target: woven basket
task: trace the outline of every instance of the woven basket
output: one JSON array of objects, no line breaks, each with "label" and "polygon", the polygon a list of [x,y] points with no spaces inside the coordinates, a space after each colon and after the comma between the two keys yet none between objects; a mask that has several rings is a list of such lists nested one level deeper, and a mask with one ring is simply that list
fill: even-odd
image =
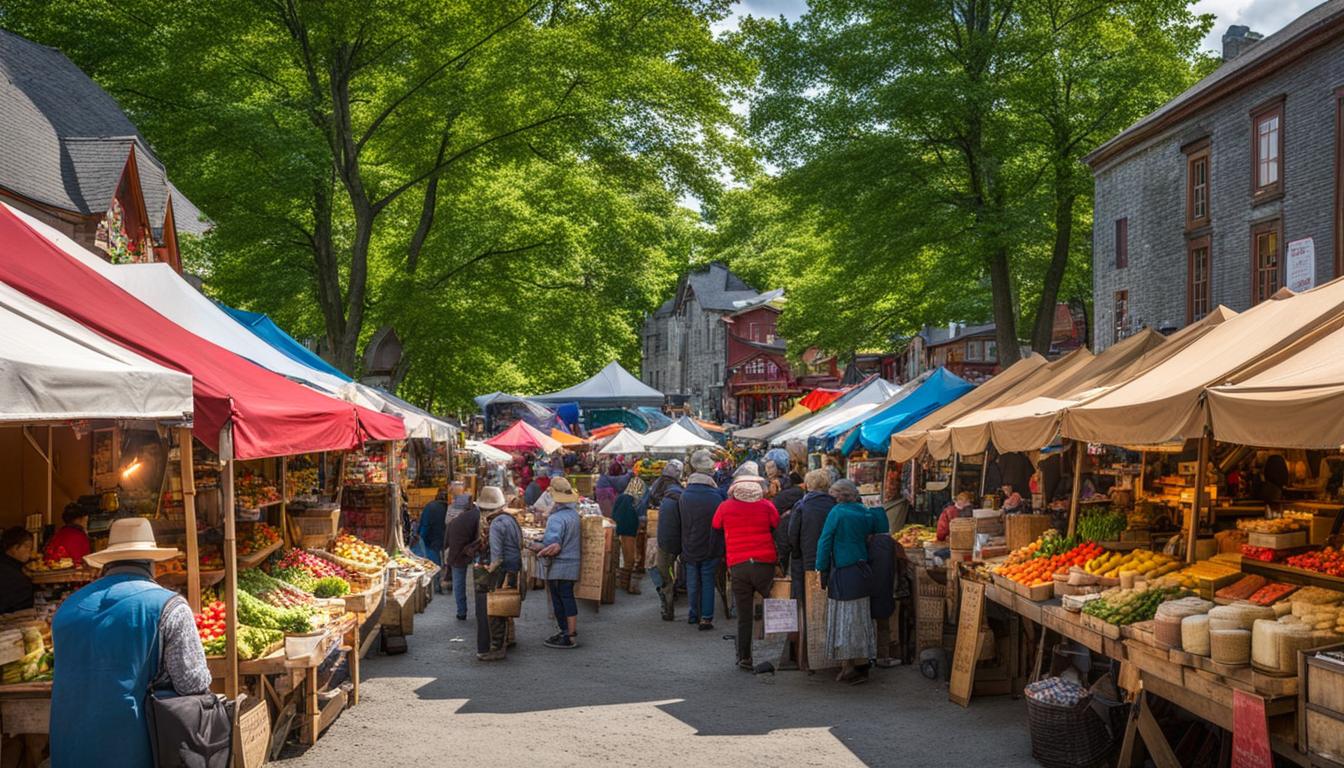
[{"label": "woven basket", "polygon": [[516,618],[521,615],[522,598],[518,588],[500,587],[487,593],[487,617]]},{"label": "woven basket", "polygon": [[1106,723],[1093,705],[1094,697],[1088,697],[1071,707],[1059,706],[1037,701],[1030,696],[1026,697],[1033,758],[1047,768],[1090,768],[1109,764],[1109,758],[1117,748],[1118,738],[1123,732],[1130,705],[1124,703],[1112,704],[1104,701],[1101,706],[1108,714],[1110,722]]}]

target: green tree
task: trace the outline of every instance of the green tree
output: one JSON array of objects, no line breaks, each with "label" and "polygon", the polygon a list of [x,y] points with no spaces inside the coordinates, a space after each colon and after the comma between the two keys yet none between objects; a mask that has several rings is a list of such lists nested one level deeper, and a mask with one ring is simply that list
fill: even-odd
[{"label": "green tree", "polygon": [[1080,159],[1104,139],[1184,88],[1207,66],[1196,50],[1212,19],[1191,14],[1186,0],[920,0],[898,4],[872,0],[815,0],[799,21],[752,19],[743,24],[742,42],[762,63],[763,75],[752,102],[752,133],[769,159],[784,169],[782,183],[794,210],[822,211],[838,262],[828,285],[812,285],[820,294],[860,297],[870,312],[836,313],[830,322],[854,323],[834,333],[866,340],[915,331],[922,323],[990,316],[997,325],[999,356],[1005,364],[1018,358],[1019,325],[1034,323],[1030,341],[1038,349],[1048,348],[1053,307],[1062,285],[1085,287],[1089,269],[1077,233],[1087,229],[1091,182]]}]

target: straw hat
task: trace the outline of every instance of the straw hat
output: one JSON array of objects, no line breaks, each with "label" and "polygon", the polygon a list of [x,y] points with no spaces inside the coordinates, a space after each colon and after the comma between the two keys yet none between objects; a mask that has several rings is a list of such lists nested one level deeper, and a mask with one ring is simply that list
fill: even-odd
[{"label": "straw hat", "polygon": [[477,506],[484,511],[492,511],[503,508],[507,502],[501,489],[496,486],[485,486],[481,490],[477,500]]},{"label": "straw hat", "polygon": [[151,523],[146,519],[138,517],[117,520],[112,523],[109,533],[109,545],[105,549],[85,556],[84,561],[94,567],[103,567],[111,563],[123,561],[150,561],[157,562],[169,560],[178,556],[179,552],[176,548],[157,547]]},{"label": "straw hat", "polygon": [[553,500],[557,503],[573,503],[580,501],[580,496],[574,492],[572,486],[566,477],[557,477],[552,479],[548,490]]}]

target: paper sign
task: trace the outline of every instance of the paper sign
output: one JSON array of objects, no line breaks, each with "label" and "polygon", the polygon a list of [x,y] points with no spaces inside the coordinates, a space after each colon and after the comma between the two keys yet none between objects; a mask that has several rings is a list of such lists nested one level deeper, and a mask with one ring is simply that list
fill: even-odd
[{"label": "paper sign", "polygon": [[793,599],[764,599],[764,634],[790,633],[798,631],[798,617],[797,602]]},{"label": "paper sign", "polygon": [[1301,292],[1313,288],[1315,284],[1315,266],[1314,243],[1312,238],[1306,238],[1288,243],[1286,259],[1286,287],[1295,292]]},{"label": "paper sign", "polygon": [[1257,768],[1273,765],[1273,759],[1270,747],[1264,698],[1233,688],[1233,742],[1231,760],[1231,768]]}]

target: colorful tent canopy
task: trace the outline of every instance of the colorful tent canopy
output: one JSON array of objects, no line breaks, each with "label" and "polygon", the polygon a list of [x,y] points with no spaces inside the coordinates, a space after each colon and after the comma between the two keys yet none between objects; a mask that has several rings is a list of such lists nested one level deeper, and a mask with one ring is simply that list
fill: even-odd
[{"label": "colorful tent canopy", "polygon": [[216,302],[220,308],[248,330],[272,347],[301,365],[350,382],[350,377],[304,346],[278,326],[266,315],[235,308]]},{"label": "colorful tent canopy", "polygon": [[1065,410],[1059,430],[1064,437],[1115,444],[1151,444],[1202,436],[1208,421],[1202,398],[1206,387],[1234,380],[1242,370],[1265,360],[1284,359],[1284,353],[1296,345],[1313,342],[1344,316],[1344,280],[1336,280],[1298,295],[1286,290],[1222,323],[1174,355],[1095,400]]},{"label": "colorful tent canopy", "polygon": [[735,441],[757,441],[764,442],[793,425],[810,416],[814,412],[799,403],[782,415],[764,424],[735,431],[732,436]]},{"label": "colorful tent canopy", "polygon": [[717,445],[714,441],[699,437],[676,422],[664,428],[643,436],[644,449],[650,453],[680,453],[697,448],[711,448]]},{"label": "colorful tent canopy", "polygon": [[622,427],[600,448],[599,453],[605,455],[632,454],[644,453],[645,449],[642,435],[627,427]]},{"label": "colorful tent canopy", "polygon": [[796,439],[807,440],[829,428],[868,413],[895,394],[899,390],[896,386],[882,379],[873,377],[866,383],[855,387],[832,403],[830,407],[801,421],[769,439],[770,445],[784,445],[787,441]]},{"label": "colorful tent canopy", "polygon": [[0,328],[5,329],[0,344],[0,423],[95,419],[191,420],[192,388],[190,376],[165,368],[115,344],[6,285],[0,284]]},{"label": "colorful tent canopy", "polygon": [[488,461],[501,462],[508,462],[512,461],[512,457],[509,453],[505,452],[479,441],[471,440],[467,440],[465,443],[466,450],[473,452],[479,455],[484,459]]},{"label": "colorful tent canopy", "polygon": [[623,368],[618,362],[613,361],[592,377],[571,387],[531,398],[543,403],[577,402],[585,409],[618,407],[661,406],[665,400],[663,394],[642,382]]},{"label": "colorful tent canopy", "polygon": [[891,434],[944,406],[955,401],[973,390],[975,386],[941,367],[911,391],[904,391],[863,420],[851,431],[842,444],[841,451],[847,454],[852,452],[861,444],[867,450],[880,453],[888,448]]},{"label": "colorful tent canopy", "polygon": [[550,433],[551,438],[557,442],[563,447],[572,447],[586,445],[587,441],[557,428],[553,428]]},{"label": "colorful tent canopy", "polygon": [[547,454],[552,453],[561,448],[561,444],[547,434],[541,432],[524,421],[518,421],[502,433],[484,441],[488,445],[504,451],[520,453],[527,451],[539,450]]},{"label": "colorful tent canopy", "polygon": [[589,438],[592,440],[603,440],[619,432],[626,427],[620,423],[615,423],[602,426],[589,431]]},{"label": "colorful tent canopy", "polygon": [[0,280],[109,339],[161,365],[193,376],[195,434],[206,446],[218,451],[222,429],[231,426],[233,457],[245,459],[354,448],[367,439],[403,439],[406,431],[400,420],[337,400],[285,379],[179,327],[69,255],[6,205],[0,212]]},{"label": "colorful tent canopy", "polygon": [[815,412],[829,405],[852,389],[852,387],[846,387],[837,389],[825,388],[816,388],[803,397],[798,403],[810,411]]}]

